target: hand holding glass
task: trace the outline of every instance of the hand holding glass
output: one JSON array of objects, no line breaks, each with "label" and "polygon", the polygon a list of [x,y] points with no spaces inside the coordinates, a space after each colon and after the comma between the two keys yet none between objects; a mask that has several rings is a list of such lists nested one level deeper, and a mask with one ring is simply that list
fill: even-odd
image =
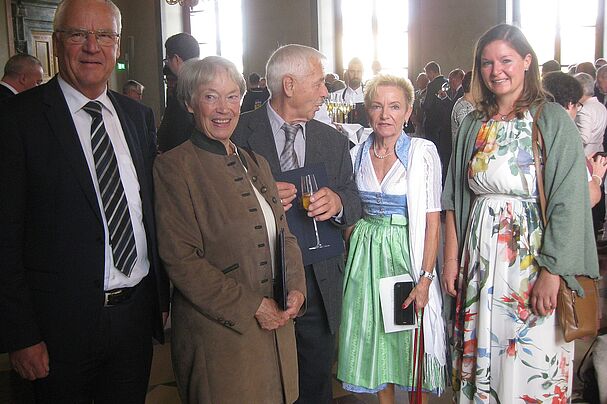
[{"label": "hand holding glass", "polygon": [[[316,179],[314,174],[309,174],[301,177],[301,187],[302,195],[301,199],[303,208],[307,211],[309,207],[310,203],[310,197],[315,194],[318,190]],[[309,250],[313,250],[328,247],[330,246],[326,244],[322,244],[320,241],[316,220],[314,217],[313,221],[316,239],[316,245],[308,248]]]}]

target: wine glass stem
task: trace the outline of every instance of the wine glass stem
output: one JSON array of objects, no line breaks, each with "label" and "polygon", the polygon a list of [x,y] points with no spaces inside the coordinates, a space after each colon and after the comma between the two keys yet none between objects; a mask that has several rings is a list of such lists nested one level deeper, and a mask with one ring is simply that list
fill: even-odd
[{"label": "wine glass stem", "polygon": [[319,235],[318,232],[316,220],[317,219],[313,218],[314,230],[315,228],[316,244],[317,246],[320,245]]}]

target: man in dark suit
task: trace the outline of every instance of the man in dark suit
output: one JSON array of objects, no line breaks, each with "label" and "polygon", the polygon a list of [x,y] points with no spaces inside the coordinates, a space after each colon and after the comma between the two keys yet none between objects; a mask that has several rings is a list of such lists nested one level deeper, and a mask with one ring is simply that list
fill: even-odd
[{"label": "man in dark suit", "polygon": [[448,96],[451,102],[451,110],[455,102],[464,95],[464,92],[462,84],[465,73],[462,69],[457,68],[453,70],[449,73],[448,79],[449,83],[449,89]]},{"label": "man in dark suit", "polygon": [[41,63],[36,57],[25,54],[18,54],[9,58],[4,68],[4,74],[0,82],[0,100],[6,98],[10,97],[41,84],[43,79],[43,69]]},{"label": "man in dark suit", "polygon": [[442,74],[440,67],[437,62],[432,61],[426,64],[424,70],[429,81],[426,91],[426,95],[422,107],[425,116],[424,125],[424,134],[427,139],[435,143],[441,162],[443,170],[443,182],[446,176],[446,172],[452,149],[452,142],[450,125],[450,120],[452,103],[445,91],[441,88],[448,82]]},{"label": "man in dark suit", "polygon": [[152,357],[152,335],[162,341],[163,321],[168,311],[168,280],[158,264],[152,201],[152,166],[155,153],[154,125],[146,116],[148,108],[106,88],[119,53],[120,10],[109,0],[66,0],[58,5],[55,17],[53,39],[60,73],[46,84],[19,95],[0,109],[0,217],[0,255],[3,263],[0,269],[0,333],[3,351],[8,351],[13,368],[23,377],[33,381],[37,402],[62,403],[144,403]]},{"label": "man in dark suit", "polygon": [[[232,138],[235,143],[263,155],[268,161],[275,177],[290,169],[323,163],[327,172],[329,187],[322,187],[311,199],[308,215],[315,217],[319,221],[329,221],[339,229],[352,225],[360,218],[361,212],[360,200],[353,177],[347,138],[329,126],[313,119],[327,94],[322,63],[324,56],[314,49],[299,45],[287,45],[276,50],[267,62],[266,73],[271,99],[259,109],[242,115]],[[299,374],[299,403],[322,404],[331,402],[331,371],[335,346],[334,337],[340,322],[344,258],[341,254],[305,267],[307,288],[306,313],[296,321]],[[279,193],[285,210],[292,208],[296,194],[295,184],[277,182]],[[296,71],[288,70],[293,66],[300,66]],[[300,245],[302,249],[309,247]]]},{"label": "man in dark suit", "polygon": [[[166,106],[161,123],[158,129],[158,148],[160,152],[165,152],[183,143],[190,138],[194,125],[193,116],[177,98],[174,93],[167,96]],[[178,77],[180,71],[185,62],[192,59],[198,59],[200,51],[199,45],[196,39],[191,35],[187,33],[179,33],[168,38],[165,43],[165,50],[166,54],[165,63],[175,77]]]}]

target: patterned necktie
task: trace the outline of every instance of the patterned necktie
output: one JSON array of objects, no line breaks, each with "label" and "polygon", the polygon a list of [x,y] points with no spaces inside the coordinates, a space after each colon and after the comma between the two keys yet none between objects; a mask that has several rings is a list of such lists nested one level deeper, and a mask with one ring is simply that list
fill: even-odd
[{"label": "patterned necktie", "polygon": [[131,219],[123,186],[121,180],[116,157],[111,141],[104,125],[101,111],[103,105],[97,101],[90,101],[82,108],[92,117],[91,132],[91,143],[100,193],[110,236],[110,242],[115,267],[126,276],[130,276],[137,257],[134,234]]},{"label": "patterned necktie", "polygon": [[281,170],[283,172],[298,168],[300,167],[297,156],[295,152],[294,144],[295,138],[301,126],[297,124],[295,125],[291,125],[284,122],[282,129],[284,130],[286,139],[283,150],[280,156],[280,160]]}]

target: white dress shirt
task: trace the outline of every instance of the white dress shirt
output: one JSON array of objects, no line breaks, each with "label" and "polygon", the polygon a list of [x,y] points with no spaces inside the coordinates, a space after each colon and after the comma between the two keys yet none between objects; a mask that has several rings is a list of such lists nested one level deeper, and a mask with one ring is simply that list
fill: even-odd
[{"label": "white dress shirt", "polygon": [[363,87],[359,86],[357,89],[353,89],[347,86],[344,90],[339,90],[341,99],[346,102],[357,103],[364,103],[364,94]]},{"label": "white dress shirt", "polygon": [[129,209],[134,232],[137,255],[137,259],[129,278],[120,272],[114,265],[107,224],[102,202],[91,144],[91,130],[92,117],[82,108],[91,100],[75,89],[59,76],[58,81],[70,111],[87,164],[94,187],[103,221],[104,231],[105,258],[104,265],[105,270],[104,283],[104,291],[112,290],[117,288],[130,287],[137,285],[149,272],[149,262],[147,254],[147,243],[143,221],[142,202],[139,194],[140,188],[137,175],[118,115],[106,91],[94,100],[103,103],[102,114],[105,127],[112,143],[117,160],[118,167]]}]

